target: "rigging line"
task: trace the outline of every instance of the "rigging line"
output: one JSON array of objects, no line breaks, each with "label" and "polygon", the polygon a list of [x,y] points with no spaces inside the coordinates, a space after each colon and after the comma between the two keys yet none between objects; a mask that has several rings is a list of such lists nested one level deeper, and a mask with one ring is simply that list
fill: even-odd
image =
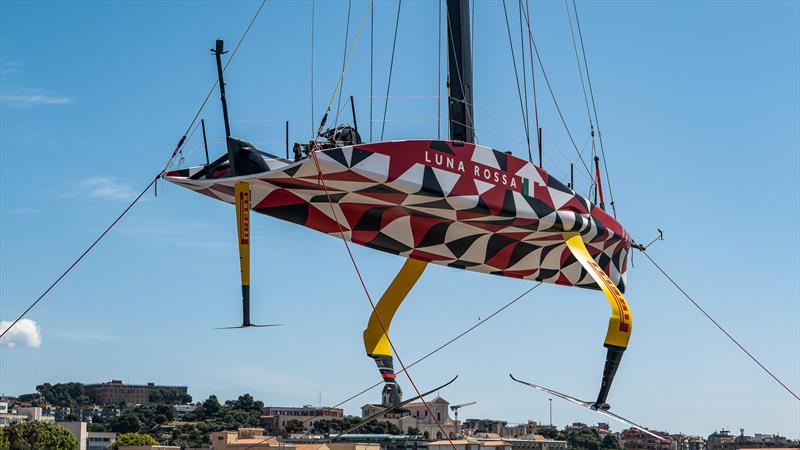
[{"label": "rigging line", "polygon": [[[537,93],[535,79],[535,67],[533,59],[533,55],[532,36],[530,14],[529,12],[530,8],[527,0],[526,1],[525,7],[526,20],[528,28],[529,46],[529,52],[531,64],[531,69],[532,87],[535,118],[535,124],[538,137],[539,123]],[[536,138],[540,149],[541,151],[541,142],[538,142],[540,139]]]},{"label": "rigging line", "polygon": [[399,23],[402,0],[398,0],[396,19],[392,48],[389,71],[387,84],[386,97],[384,102],[383,123],[382,123],[380,140],[383,141],[384,135],[387,111],[388,111],[388,105],[389,95],[393,72],[393,68],[395,56],[397,38],[399,27]]},{"label": "rigging line", "polygon": [[[584,101],[588,119],[589,119],[590,129],[592,140],[594,140],[594,125],[587,95],[585,82],[583,74],[583,70],[578,53],[578,50],[571,18],[571,13],[569,7],[569,0],[564,0],[571,37],[581,84]],[[593,142],[592,149],[592,160],[596,155],[595,146]]]},{"label": "rigging line", "polygon": [[126,214],[158,180],[161,174],[160,172],[150,182],[122,212],[94,241],[44,292],[21,314],[17,318],[12,324],[0,333],[0,339],[4,336],[22,319],[79,263],[111,230]]},{"label": "rigging line", "polygon": [[532,161],[532,157],[530,145],[530,134],[527,126],[525,126],[526,117],[525,110],[523,103],[521,90],[519,82],[519,77],[511,34],[506,5],[506,0],[502,1],[509,41],[514,69],[517,90],[518,92],[518,97],[523,118],[523,126],[525,130],[525,134],[527,143],[529,160]]},{"label": "rigging line", "polygon": [[[553,89],[542,62],[541,56],[535,41],[532,37],[532,35],[529,30],[529,34],[531,37],[531,42],[539,64],[544,79],[550,95],[553,101],[561,121],[576,152],[580,157],[582,164],[589,175],[593,177],[592,173],[582,156],[580,156],[580,152],[575,141],[560,107],[557,100]],[[528,22],[528,26],[530,27],[530,22]]]},{"label": "rigging line", "polygon": [[[248,35],[252,27],[265,5],[267,0],[262,0],[260,5],[231,53],[222,70],[224,72],[233,60],[245,39]],[[182,136],[186,136],[192,128],[202,112],[214,91],[218,85],[218,79],[212,85],[208,93],[193,117]],[[183,138],[176,147],[161,173],[165,172],[170,165],[185,141]]]},{"label": "rigging line", "polygon": [[[157,181],[161,176],[172,164],[176,156],[182,149],[186,141],[185,137],[190,133],[198,118],[218,84],[216,80],[193,117],[182,136],[184,136],[174,150],[164,167],[138,196],[133,201],[91,245],[58,277],[13,323],[0,334],[0,339],[12,328],[56,286],[108,233]],[[259,7],[237,43],[222,70],[225,71],[234,58],[266,3],[266,0],[262,0]]]},{"label": "rigging line", "polygon": [[609,175],[607,162],[604,150],[604,143],[597,113],[596,104],[593,92],[584,42],[575,0],[573,0],[573,5],[580,42],[584,61],[584,66],[586,73],[590,96],[594,113],[595,121],[597,125],[597,130],[606,178],[606,184],[611,200],[612,212],[616,218],[616,211],[614,198]]},{"label": "rigging line", "polygon": [[[543,284],[543,282],[539,282],[521,294],[505,304],[486,317],[482,319],[462,332],[408,365],[406,368],[409,369],[442,350],[505,310]],[[347,398],[332,406],[332,408],[338,408],[371,390],[383,384],[383,381],[378,381],[372,385]],[[243,449],[248,450],[276,436],[266,436],[263,440]],[[317,417],[310,417],[301,422],[304,425]],[[405,373],[401,369],[397,374]]]},{"label": "rigging line", "polygon": [[[351,14],[352,0],[348,0],[348,4],[347,17],[346,27],[345,42],[343,47],[342,70],[344,69],[345,60],[347,52],[347,47],[349,39],[350,20]],[[334,120],[334,130],[338,123],[338,118],[342,110],[341,104],[341,100],[343,91],[343,87],[339,91],[337,107],[337,113]],[[336,135],[334,131],[334,140],[336,139]]]},{"label": "rigging line", "polygon": [[372,128],[373,112],[373,71],[374,49],[374,3],[370,3],[370,52],[370,75],[369,90],[370,94],[369,103],[369,139],[371,143],[373,135],[372,133],[373,127]]},{"label": "rigging line", "polygon": [[341,86],[345,74],[353,55],[355,48],[356,48],[367,17],[370,11],[370,7],[373,3],[373,0],[370,0],[370,2],[362,17],[359,27],[354,37],[354,41],[349,51],[344,65],[330,99],[327,105],[325,114],[321,122],[320,126],[324,125],[328,113],[330,112],[332,105],[337,93]]},{"label": "rigging line", "polygon": [[324,179],[317,155],[315,150],[311,152],[318,172],[318,178],[324,189],[327,199],[330,208],[342,239],[358,278],[372,309],[372,314],[374,314],[383,333],[406,376],[428,412],[435,422],[442,433],[450,443],[454,450],[458,450],[444,429],[439,420],[434,417],[431,409],[427,401],[422,397],[421,393],[402,360],[378,312],[375,304],[370,294],[348,242],[345,237],[344,231],[333,204],[331,197]]},{"label": "rigging line", "polygon": [[[522,8],[522,1],[518,0],[519,14],[520,38],[521,45],[520,50],[521,55],[523,72],[522,76],[524,92],[524,96],[525,108],[524,112],[525,118],[525,126],[528,134],[530,134],[530,127],[529,106],[527,86],[527,81],[526,64],[524,50],[525,47],[524,42],[522,22],[523,9]],[[529,162],[533,162],[529,142]]]},{"label": "rigging line", "polygon": [[[452,25],[448,7],[447,12],[447,23],[448,39],[452,47],[455,48],[454,37],[452,31]],[[459,85],[461,86],[461,92],[466,94],[466,88],[464,84],[463,79],[460,68],[460,66],[456,63],[456,71],[458,78]],[[474,120],[471,113],[469,108],[465,108],[466,116],[468,120],[474,124]],[[473,137],[477,145],[478,142],[478,137],[475,129],[473,128]],[[450,93],[450,89],[448,89],[448,97],[451,98]],[[468,104],[463,98],[461,101]],[[448,58],[448,65],[449,63],[449,56]],[[448,78],[448,82],[450,81]]]},{"label": "rigging line", "polygon": [[437,140],[441,139],[441,74],[441,51],[442,47],[441,42],[441,27],[442,19],[441,21],[442,0],[438,0],[438,22],[437,31],[438,45],[437,68]]},{"label": "rigging line", "polygon": [[310,77],[311,119],[311,138],[313,139],[315,135],[314,132],[315,123],[314,114],[314,45],[315,23],[315,0],[311,0],[311,31],[310,54]]},{"label": "rigging line", "polygon": [[[504,305],[488,316],[482,319],[462,332],[408,365],[405,370],[404,368],[396,373],[400,374],[409,369],[450,345],[497,315],[501,312],[508,308],[540,286],[543,282],[538,283]],[[380,381],[349,397],[343,401],[333,406],[335,408],[340,406],[379,386],[385,382]]]},{"label": "rigging line", "polygon": [[800,397],[795,393],[766,367],[735,338],[727,331],[713,318],[669,275],[665,272],[663,268],[654,261],[646,251],[641,251],[659,271],[686,297],[696,308],[720,330],[752,360],[795,398],[800,401]]},{"label": "rigging line", "polygon": [[[516,144],[522,145],[526,145],[526,143],[518,140],[490,132],[486,131],[482,129],[481,133],[486,135],[491,136]],[[549,155],[545,155],[548,161],[552,163],[564,178],[568,178],[568,173],[553,159]],[[463,126],[473,130],[473,134],[477,132],[475,128],[468,125],[452,119],[451,120],[455,123]]]}]

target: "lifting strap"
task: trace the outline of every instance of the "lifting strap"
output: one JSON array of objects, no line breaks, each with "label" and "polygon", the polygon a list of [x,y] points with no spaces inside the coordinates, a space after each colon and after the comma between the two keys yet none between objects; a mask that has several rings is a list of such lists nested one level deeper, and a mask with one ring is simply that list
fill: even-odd
[{"label": "lifting strap", "polygon": [[394,314],[422,274],[427,265],[426,262],[408,258],[392,282],[381,297],[369,319],[367,327],[363,333],[364,345],[368,355],[384,355],[391,356],[392,350],[387,336]]}]

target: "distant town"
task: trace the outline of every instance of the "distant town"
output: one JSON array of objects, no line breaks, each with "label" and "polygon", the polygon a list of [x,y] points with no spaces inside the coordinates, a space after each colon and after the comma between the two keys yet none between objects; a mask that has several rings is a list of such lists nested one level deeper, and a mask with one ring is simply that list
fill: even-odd
[{"label": "distant town", "polygon": [[381,412],[381,405],[366,404],[361,409],[361,417],[345,415],[343,409],[323,406],[280,406],[266,405],[247,394],[222,402],[213,395],[202,401],[193,401],[186,386],[164,386],[153,384],[128,384],[118,380],[92,384],[72,383],[44,384],[36,386],[36,392],[15,397],[0,396],[0,450],[31,448],[78,450],[214,449],[337,450],[631,450],[739,450],[769,448],[800,448],[800,441],[775,435],[717,430],[707,436],[696,436],[649,430],[664,439],[657,439],[635,428],[614,431],[608,423],[586,424],[577,422],[562,429],[533,421],[512,425],[500,419],[470,418],[458,421],[459,409],[465,405],[452,405],[442,397],[406,405],[404,410],[387,413],[350,433],[339,435],[373,414]]}]

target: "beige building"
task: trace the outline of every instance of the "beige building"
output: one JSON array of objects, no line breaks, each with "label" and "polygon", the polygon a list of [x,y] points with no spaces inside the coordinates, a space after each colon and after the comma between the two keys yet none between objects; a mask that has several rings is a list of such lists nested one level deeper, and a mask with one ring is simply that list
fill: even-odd
[{"label": "beige building", "polygon": [[237,431],[224,431],[211,433],[211,448],[215,450],[229,450],[250,448],[255,449],[264,449],[271,448],[283,450],[296,450],[295,445],[281,443],[274,437],[264,435],[264,430],[260,428],[241,428]]},{"label": "beige building", "polygon": [[[449,415],[449,403],[440,396],[428,402],[430,413],[423,402],[413,402],[404,406],[410,412],[398,413],[389,413],[375,420],[391,422],[405,433],[411,428],[416,428],[427,439],[443,439],[447,437],[454,438],[459,435],[461,431],[460,422],[452,419]],[[367,404],[362,407],[362,417],[367,417],[379,412],[384,408],[380,405]],[[447,434],[442,434],[439,423]]]},{"label": "beige building", "polygon": [[274,432],[282,432],[285,428],[287,422],[294,420],[299,421],[303,423],[304,429],[309,430],[315,422],[326,419],[341,418],[344,416],[343,410],[339,408],[323,407],[314,407],[308,405],[301,407],[282,407],[268,406],[264,408],[264,414],[259,418],[266,427]]},{"label": "beige building", "polygon": [[511,450],[512,448],[510,444],[502,440],[481,440],[470,438],[465,439],[449,440],[439,440],[428,443],[428,450],[446,450],[455,448],[457,450]]}]

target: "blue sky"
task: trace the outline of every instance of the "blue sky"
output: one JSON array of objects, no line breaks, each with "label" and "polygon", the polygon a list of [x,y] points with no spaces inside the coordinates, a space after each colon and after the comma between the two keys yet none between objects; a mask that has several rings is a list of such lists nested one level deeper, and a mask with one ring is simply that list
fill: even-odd
[{"label": "blue sky", "polygon": [[[788,2],[578,2],[620,220],[638,241],[646,241],[663,228],[667,241],[652,246],[651,255],[791,388],[800,391],[800,183],[800,87],[800,6]],[[41,328],[40,346],[0,347],[0,392],[21,395],[43,382],[123,380],[187,385],[197,400],[214,393],[228,399],[246,391],[270,404],[334,404],[379,379],[373,362],[362,353],[361,332],[371,311],[339,240],[264,216],[253,219],[253,315],[257,321],[286,323],[280,328],[226,332],[212,330],[239,321],[238,268],[232,207],[161,183],[157,199],[150,193],[98,247],[28,316]],[[1,2],[0,7],[0,236],[0,320],[12,320],[91,242],[160,169],[214,79],[214,62],[208,51],[217,37],[235,44],[259,4],[252,2],[161,3]],[[800,405],[764,374],[682,298],[641,255],[634,255],[627,295],[635,315],[634,335],[609,400],[618,412],[660,430],[705,434],[720,428],[800,436]],[[478,401],[460,416],[547,421],[547,397],[509,382],[508,373],[585,398],[596,395],[604,354],[601,344],[609,311],[597,292],[544,285],[525,299],[411,372],[419,386],[433,386],[459,373],[460,380],[441,394],[452,402]],[[233,132],[269,151],[282,152],[282,120],[291,121],[291,140],[307,140],[311,131],[310,2],[269,2],[226,75]],[[392,323],[395,343],[406,362],[421,356],[528,288],[530,283],[431,266]],[[501,4],[477,1],[475,36],[475,116],[479,143],[525,155],[525,140]],[[534,33],[560,105],[580,146],[588,138],[588,126],[563,2],[532,2]],[[403,3],[391,96],[437,96],[436,2]],[[335,85],[342,58],[347,2],[316,2],[314,116],[319,120]],[[436,99],[391,99],[385,139],[436,137]],[[542,83],[538,85],[547,169],[562,179],[574,154]],[[361,130],[369,123],[369,28],[363,31],[343,88],[356,99]],[[396,3],[381,2],[376,5],[374,95],[385,95]],[[403,262],[399,258],[357,247],[354,251],[372,295],[377,297]],[[222,154],[223,131],[216,94],[204,112],[214,155]],[[555,423],[597,422],[600,417],[562,402],[553,402]],[[344,406],[349,413],[379,398],[376,390]],[[187,145],[187,164],[203,161],[197,138]],[[354,1],[351,38],[367,2]],[[519,58],[518,17],[510,2],[510,14]],[[578,188],[586,190],[586,178],[576,174]],[[384,107],[376,100],[375,121]]]}]

